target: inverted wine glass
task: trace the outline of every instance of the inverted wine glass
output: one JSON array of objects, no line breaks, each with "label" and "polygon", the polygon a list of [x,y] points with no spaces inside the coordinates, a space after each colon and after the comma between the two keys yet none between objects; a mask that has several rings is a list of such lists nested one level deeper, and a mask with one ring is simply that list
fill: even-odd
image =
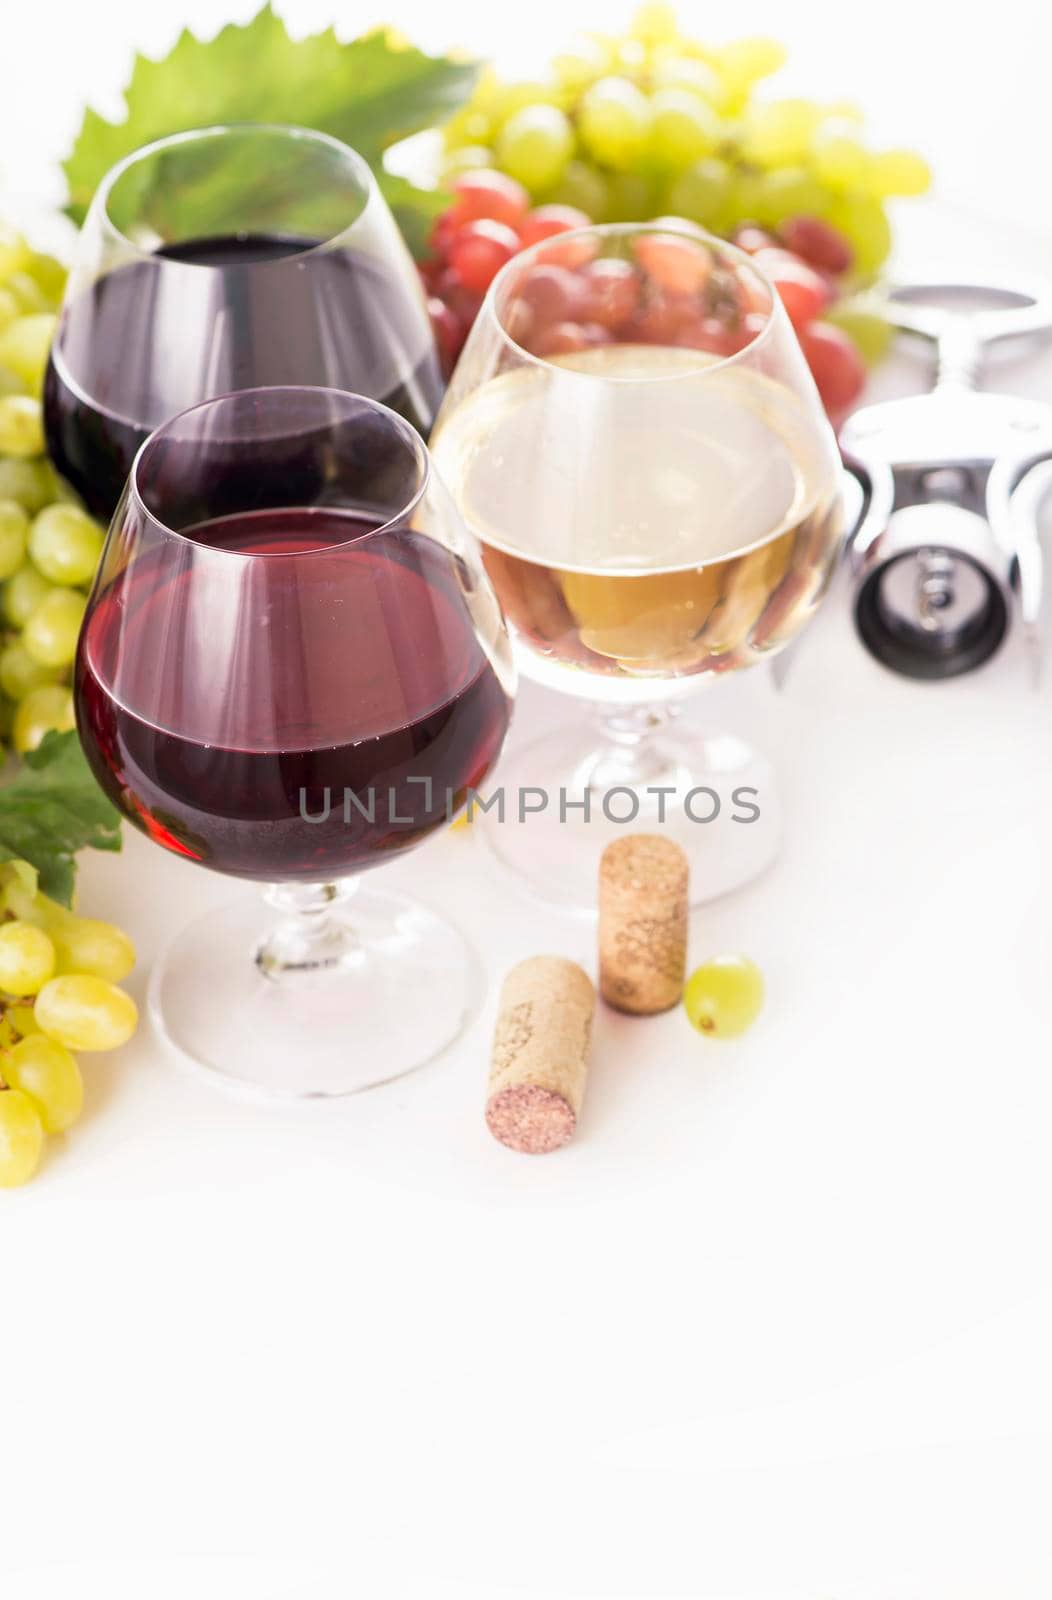
[{"label": "inverted wine glass", "polygon": [[705,899],[745,882],[771,861],[780,841],[777,792],[770,764],[737,737],[702,738],[677,716],[684,699],[719,678],[773,657],[809,622],[825,591],[841,546],[840,467],[834,437],[782,304],[747,255],[687,223],[594,226],[543,242],[513,258],[494,280],[456,369],[431,438],[433,455],[467,524],[481,542],[486,568],[501,601],[523,675],[595,706],[593,725],[571,718],[502,766],[503,790],[531,794],[528,803],[486,815],[487,835],[498,854],[546,899],[594,906],[596,861],[601,846],[628,826],[671,832],[693,857],[695,899]]},{"label": "inverted wine glass", "polygon": [[341,142],[317,131],[280,125],[246,124],[197,129],[147,145],[113,168],[98,189],[79,237],[45,382],[45,422],[52,459],[99,517],[110,518],[137,450],[152,429],[199,401],[245,387],[308,384],[352,390],[383,401],[427,435],[442,391],[439,367],[420,281],[404,243],[366,162]]},{"label": "inverted wine glass", "polygon": [[394,412],[367,398],[316,387],[250,390],[203,403],[165,424],[141,447],[112,523],[81,634],[74,673],[79,735],[99,783],[136,827],[186,864],[269,885],[180,929],[152,973],[151,1008],[162,1031],[185,1059],[243,1085],[296,1096],[340,1095],[395,1077],[439,1053],[461,1031],[480,997],[476,964],[461,932],[430,908],[360,879],[444,829],[494,765],[508,725],[514,674],[499,608],[473,548],[416,432]]}]

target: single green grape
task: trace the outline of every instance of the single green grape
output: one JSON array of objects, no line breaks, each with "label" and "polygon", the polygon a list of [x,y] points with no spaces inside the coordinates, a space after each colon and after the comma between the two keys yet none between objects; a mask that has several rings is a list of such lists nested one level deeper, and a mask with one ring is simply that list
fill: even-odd
[{"label": "single green grape", "polygon": [[42,408],[39,400],[27,395],[13,395],[0,398],[0,453],[13,457],[26,458],[42,455],[44,449],[44,438]]},{"label": "single green grape", "polygon": [[446,153],[441,164],[441,172],[443,184],[450,185],[459,177],[468,171],[492,168],[494,164],[494,155],[491,149],[482,145],[464,145]]},{"label": "single green grape", "polygon": [[676,171],[712,153],[722,139],[722,124],[716,113],[704,99],[688,89],[670,87],[656,90],[650,97],[651,122],[648,151],[660,166]]},{"label": "single green grape", "polygon": [[22,642],[28,654],[44,666],[65,667],[73,662],[80,627],[86,607],[86,598],[71,588],[54,588],[31,613],[23,627]]},{"label": "single green grape", "polygon": [[822,110],[810,101],[793,98],[758,104],[749,108],[745,124],[742,152],[748,160],[764,167],[778,167],[798,164],[807,157],[817,128],[822,118]]},{"label": "single green grape", "polygon": [[20,310],[17,300],[5,287],[0,286],[0,334],[20,316]]},{"label": "single green grape", "polygon": [[39,1032],[31,1002],[24,1004],[9,1005],[6,1012],[6,1019],[11,1025],[17,1035],[23,1038],[31,1034]]},{"label": "single green grape", "polygon": [[749,89],[757,82],[779,70],[787,58],[786,48],[777,41],[764,37],[750,37],[730,42],[718,48],[715,55],[715,66],[726,82],[736,90]]},{"label": "single green grape", "polygon": [[674,56],[659,60],[652,65],[651,82],[654,89],[676,88],[689,90],[700,97],[717,112],[724,111],[727,100],[726,85],[714,68],[704,61],[684,56]]},{"label": "single green grape", "polygon": [[28,1181],[38,1169],[44,1145],[44,1130],[38,1111],[30,1098],[16,1087],[0,1092],[0,1187],[17,1187]]},{"label": "single green grape", "polygon": [[45,666],[33,660],[16,640],[0,649],[0,688],[9,699],[17,704],[25,699],[32,690],[56,682],[62,670]]},{"label": "single green grape", "polygon": [[136,1029],[138,1014],[134,1001],[121,989],[101,978],[80,974],[57,976],[45,985],[36,999],[35,1016],[42,1033],[73,1050],[97,1051],[114,1049],[125,1043]]},{"label": "single green grape", "polygon": [[608,70],[608,57],[596,40],[587,37],[577,40],[573,47],[556,55],[552,61],[552,70],[557,84],[570,95],[577,96]]},{"label": "single green grape", "polygon": [[54,476],[49,464],[44,459],[32,460],[0,458],[0,500],[13,500],[19,503],[32,515],[41,509],[54,498]]},{"label": "single green grape", "polygon": [[841,196],[827,209],[827,220],[847,239],[853,250],[857,272],[865,276],[872,275],[883,264],[890,252],[892,241],[891,228],[881,203],[873,196],[861,193]]},{"label": "single green grape", "polygon": [[31,690],[20,703],[15,713],[12,731],[12,740],[15,750],[20,754],[36,749],[49,731],[67,732],[75,727],[75,713],[72,693],[62,686],[45,684]]},{"label": "single green grape", "polygon": [[52,255],[34,251],[24,271],[36,282],[52,304],[56,304],[61,300],[64,293],[68,274],[64,265]]},{"label": "single green grape", "polygon": [[679,36],[678,20],[675,7],[664,0],[645,0],[635,11],[629,29],[629,36],[648,46],[662,45],[677,40]]},{"label": "single green grape", "polygon": [[768,226],[775,226],[792,218],[804,216],[821,216],[826,208],[827,194],[816,178],[807,168],[800,166],[787,166],[767,173],[763,180],[757,220]]},{"label": "single green grape", "polygon": [[28,514],[18,502],[11,500],[0,500],[0,579],[7,579],[20,567],[25,557],[30,525]]},{"label": "single green grape", "polygon": [[4,284],[5,289],[14,299],[22,316],[51,311],[52,307],[42,288],[29,271],[24,270],[9,275]]},{"label": "single green grape", "polygon": [[621,172],[629,172],[636,168],[645,151],[650,132],[650,106],[646,96],[634,83],[623,77],[608,77],[599,80],[586,91],[577,110],[580,136],[589,153],[602,164]]},{"label": "single green grape", "polygon": [[608,220],[616,222],[631,222],[654,216],[657,194],[654,182],[641,172],[618,172],[611,175],[608,181]]},{"label": "single green grape", "polygon": [[744,1033],[756,1019],[762,1008],[764,997],[764,981],[759,968],[749,958],[742,956],[718,957],[697,968],[687,980],[683,998],[689,1020],[698,1031],[715,1038],[732,1038]]},{"label": "single green grape", "polygon": [[30,558],[41,573],[53,583],[74,586],[88,583],[94,575],[104,541],[103,531],[88,514],[77,507],[59,503],[44,508],[34,520],[28,543]]},{"label": "single green grape", "polygon": [[850,128],[837,120],[822,128],[815,136],[811,157],[816,177],[823,184],[834,190],[845,191],[864,188],[867,184],[870,158],[864,146]]},{"label": "single green grape", "polygon": [[30,616],[50,593],[53,587],[31,563],[22,564],[4,583],[0,596],[0,608],[6,621],[17,629],[23,628]]},{"label": "single green grape", "polygon": [[10,1087],[27,1095],[36,1109],[45,1133],[53,1135],[66,1131],[80,1117],[84,1098],[83,1081],[76,1059],[65,1046],[39,1032],[23,1037],[3,1059],[3,1074]]},{"label": "single green grape", "polygon": [[11,274],[23,270],[28,264],[31,258],[31,251],[24,237],[7,224],[0,223],[0,283],[4,282]]},{"label": "single green grape", "polygon": [[710,157],[692,164],[677,176],[669,188],[666,200],[668,212],[710,227],[719,227],[726,214],[733,192],[734,182],[730,168],[724,161]]},{"label": "single green grape", "polygon": [[515,112],[502,127],[495,144],[499,167],[534,193],[550,188],[560,179],[574,150],[575,139],[572,126],[564,113],[555,106],[543,104],[530,104]]},{"label": "single green grape", "polygon": [[601,222],[607,219],[609,200],[609,188],[606,180],[601,173],[584,162],[576,159],[568,163],[557,185],[546,197],[549,202],[571,206],[581,211],[594,221]]},{"label": "single green grape", "polygon": [[931,187],[931,170],[922,156],[907,149],[894,149],[870,155],[867,174],[867,189],[878,198],[897,196],[917,196],[925,193]]},{"label": "single green grape", "polygon": [[50,313],[38,313],[33,315],[21,316],[0,335],[0,366],[6,367],[23,380],[32,392],[38,392],[41,388],[56,321],[55,315]]},{"label": "single green grape", "polygon": [[56,970],[58,974],[85,974],[105,979],[112,983],[118,983],[130,974],[135,965],[136,953],[131,939],[120,928],[103,920],[81,918],[67,914],[60,923],[52,923],[48,930],[56,951]]},{"label": "single green grape", "polygon": [[854,342],[867,366],[873,366],[883,358],[892,343],[894,331],[887,319],[876,312],[854,306],[848,301],[841,304],[834,304],[823,313],[823,318],[842,329]]},{"label": "single green grape", "polygon": [[30,923],[13,920],[0,924],[0,990],[12,995],[23,996],[36,995],[52,977],[55,971],[56,955],[54,945],[46,932]]}]

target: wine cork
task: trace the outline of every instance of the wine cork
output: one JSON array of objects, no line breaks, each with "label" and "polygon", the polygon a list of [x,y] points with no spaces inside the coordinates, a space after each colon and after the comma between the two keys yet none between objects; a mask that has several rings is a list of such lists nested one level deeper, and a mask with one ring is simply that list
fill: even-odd
[{"label": "wine cork", "polygon": [[607,1003],[619,1010],[635,1014],[654,1014],[668,1009],[680,1002],[685,976],[688,917],[688,860],[680,845],[659,835],[633,834],[619,838],[605,848],[600,861],[599,890],[599,946],[600,992]]},{"label": "wine cork", "polygon": [[502,989],[492,1051],[486,1121],[493,1136],[508,1147],[524,1153],[544,1153],[566,1144],[574,1132],[584,1093],[595,995],[592,982],[577,963],[556,956],[537,956],[518,963],[507,975]]}]

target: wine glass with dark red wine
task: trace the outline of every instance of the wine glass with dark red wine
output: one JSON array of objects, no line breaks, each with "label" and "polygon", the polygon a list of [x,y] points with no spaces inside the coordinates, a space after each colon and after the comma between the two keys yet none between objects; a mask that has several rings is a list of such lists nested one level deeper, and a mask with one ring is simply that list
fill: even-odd
[{"label": "wine glass with dark red wine", "polygon": [[433,1057],[460,1033],[479,998],[477,966],[461,933],[431,909],[359,878],[445,829],[496,762],[508,727],[514,679],[505,627],[476,551],[413,428],[374,400],[319,387],[247,390],[198,405],[159,428],[139,451],[113,521],[82,630],[74,676],[78,727],[89,761],[104,790],[139,829],[179,860],[270,887],[199,918],[177,934],[151,978],[151,1009],[165,1035],[187,1059],[248,1086],[296,1095],[340,1095],[391,1079]]},{"label": "wine glass with dark red wine", "polygon": [[95,513],[106,520],[113,512],[137,450],[154,428],[201,400],[248,387],[307,384],[351,390],[383,401],[427,435],[441,396],[441,376],[423,293],[412,260],[367,165],[355,152],[327,135],[294,127],[246,124],[195,130],[148,145],[112,169],[95,196],[79,240],[45,382],[45,418],[51,457]]}]

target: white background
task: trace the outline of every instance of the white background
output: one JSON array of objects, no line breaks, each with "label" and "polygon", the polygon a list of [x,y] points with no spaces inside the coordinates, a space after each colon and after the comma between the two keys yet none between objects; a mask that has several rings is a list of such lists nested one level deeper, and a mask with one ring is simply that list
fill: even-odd
[{"label": "white background", "polygon": [[[132,1047],[89,1063],[89,1113],[33,1186],[0,1200],[0,1594],[7,1600],[281,1600],[770,1595],[857,1600],[1044,1600],[1051,1588],[1052,1405],[1050,868],[1052,665],[1038,694],[1029,690],[1017,639],[985,673],[952,685],[921,687],[884,675],[855,645],[842,589],[815,626],[780,697],[759,673],[702,702],[700,713],[756,735],[778,755],[790,825],[785,855],[765,881],[695,917],[694,954],[746,947],[768,973],[768,1012],[739,1046],[706,1046],[677,1014],[642,1023],[601,1016],[586,1111],[576,1144],[533,1163],[493,1145],[479,1120],[489,1031],[499,977],[518,955],[554,949],[591,960],[589,927],[521,899],[473,837],[448,836],[385,875],[456,912],[488,959],[489,1006],[454,1057],[345,1106],[287,1114],[227,1102],[170,1066],[144,1026]],[[779,33],[793,43],[798,85],[865,101],[891,138],[919,141],[937,161],[943,203],[907,225],[904,264],[1052,268],[1052,209],[1047,197],[1049,38],[1037,6],[1009,0],[996,8],[751,6],[723,25],[711,7],[684,5],[701,30]],[[132,44],[159,52],[184,19],[206,29],[252,8],[97,1],[89,6],[21,5],[3,18],[0,208],[38,215],[86,96],[110,108]],[[135,989],[171,927],[229,891],[132,837],[123,858],[85,861],[81,904],[132,929],[143,954]],[[426,42],[498,49],[505,60],[563,35],[563,7],[400,3],[390,18]],[[1049,351],[999,369],[1000,380],[1052,398]],[[332,19],[329,0],[288,10],[302,30]],[[553,707],[524,694],[516,738]],[[573,14],[617,25],[612,7],[580,2]],[[360,6],[340,18],[349,33],[383,15]]]}]

